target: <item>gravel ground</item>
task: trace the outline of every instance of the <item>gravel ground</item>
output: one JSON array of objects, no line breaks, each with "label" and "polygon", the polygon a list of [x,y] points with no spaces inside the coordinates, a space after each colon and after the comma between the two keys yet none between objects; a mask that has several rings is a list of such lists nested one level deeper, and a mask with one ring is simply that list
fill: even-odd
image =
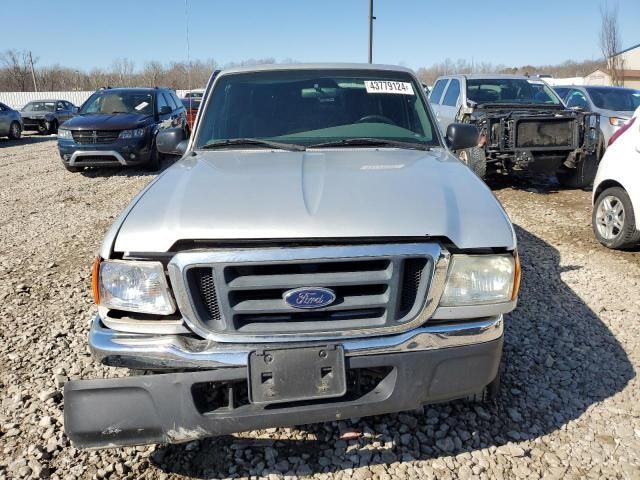
[{"label": "gravel ground", "polygon": [[598,246],[591,234],[589,192],[555,190],[552,183],[540,183],[529,189],[495,184],[495,191],[516,224],[524,272],[519,308],[506,321],[503,386],[497,404],[481,408],[458,402],[427,407],[418,411],[356,420],[252,432],[178,445],[83,451],[71,447],[64,434],[62,385],[68,378],[126,375],[125,371],[103,367],[93,362],[85,345],[89,324],[95,310],[90,301],[89,267],[105,231],[117,214],[153,176],[137,171],[98,171],[87,174],[69,174],[61,167],[53,138],[28,137],[18,143],[0,140],[0,277],[0,478],[134,478],[155,479],[249,477],[291,477],[385,479],[397,477],[481,479],[640,478],[640,389],[635,371],[640,365],[640,253],[610,252]]}]

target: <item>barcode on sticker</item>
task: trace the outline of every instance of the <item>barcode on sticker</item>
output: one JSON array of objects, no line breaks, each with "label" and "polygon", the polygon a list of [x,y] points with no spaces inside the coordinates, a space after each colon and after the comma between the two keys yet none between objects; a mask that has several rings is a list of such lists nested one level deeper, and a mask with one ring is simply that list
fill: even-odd
[{"label": "barcode on sticker", "polygon": [[408,82],[389,81],[383,80],[377,81],[364,81],[367,93],[384,93],[408,95],[414,95],[414,92],[412,84]]}]

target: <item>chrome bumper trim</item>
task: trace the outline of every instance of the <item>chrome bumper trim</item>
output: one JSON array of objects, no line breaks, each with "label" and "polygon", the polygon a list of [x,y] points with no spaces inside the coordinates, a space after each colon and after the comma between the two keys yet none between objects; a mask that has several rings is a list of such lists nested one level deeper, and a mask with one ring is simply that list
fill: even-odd
[{"label": "chrome bumper trim", "polygon": [[[265,348],[266,344],[243,344],[221,343],[209,340],[204,340],[184,335],[154,335],[117,332],[103,326],[100,317],[96,316],[89,335],[89,346],[95,358],[107,365],[131,367],[146,365],[150,368],[166,369],[177,368],[213,368],[247,366],[249,353],[257,348]],[[390,336],[363,338],[336,341],[343,346],[346,357],[352,356],[419,351],[462,346],[487,342],[500,338],[503,333],[503,316],[499,316],[470,321],[420,327],[408,332]],[[295,342],[281,342],[277,344],[270,344],[273,348],[282,347],[292,347],[306,344]],[[318,340],[306,343],[318,344]]]},{"label": "chrome bumper trim", "polygon": [[75,151],[72,155],[69,162],[69,166],[75,166],[77,158],[85,156],[113,156],[117,161],[119,163],[124,166],[128,164],[119,152],[111,150],[97,150],[95,151]]}]

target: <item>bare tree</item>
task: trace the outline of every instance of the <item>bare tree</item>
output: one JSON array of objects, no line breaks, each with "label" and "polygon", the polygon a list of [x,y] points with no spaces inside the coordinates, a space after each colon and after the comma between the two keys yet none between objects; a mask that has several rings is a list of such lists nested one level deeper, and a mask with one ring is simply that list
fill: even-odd
[{"label": "bare tree", "polygon": [[119,86],[123,86],[128,87],[134,85],[133,76],[134,78],[134,63],[126,58],[119,58],[114,61],[112,65],[112,72],[114,77],[115,83]]},{"label": "bare tree", "polygon": [[150,86],[159,86],[164,84],[164,78],[166,74],[165,70],[160,62],[156,61],[151,61],[146,64],[140,76],[141,85]]},{"label": "bare tree", "polygon": [[619,21],[618,18],[618,8],[617,4],[612,6],[607,3],[600,6],[601,23],[600,36],[600,47],[603,55],[607,63],[608,72],[614,85],[623,85],[623,81],[624,63],[622,58],[617,54],[621,48]]},{"label": "bare tree", "polygon": [[13,90],[20,91],[26,91],[30,90],[31,75],[29,55],[29,51],[25,50],[20,52],[12,49],[13,50],[6,50],[0,58],[5,75]]}]

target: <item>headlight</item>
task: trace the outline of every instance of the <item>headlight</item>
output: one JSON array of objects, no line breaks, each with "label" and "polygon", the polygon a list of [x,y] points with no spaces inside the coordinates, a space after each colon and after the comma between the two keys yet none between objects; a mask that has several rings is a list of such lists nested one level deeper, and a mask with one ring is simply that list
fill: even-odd
[{"label": "headlight", "polygon": [[498,303],[510,301],[516,297],[519,281],[519,264],[517,258],[510,254],[503,254],[499,255],[452,255],[449,267],[445,289],[440,302],[441,306],[461,306]]},{"label": "headlight", "polygon": [[98,269],[97,290],[97,303],[102,306],[113,309],[135,312],[164,315],[174,313],[176,309],[173,299],[170,294],[164,271],[163,265],[159,262],[112,260],[106,260],[99,263],[98,267],[94,267],[94,275]]},{"label": "headlight", "polygon": [[72,135],[70,130],[64,129],[59,128],[58,131],[57,135],[59,139],[72,139]]},{"label": "headlight", "polygon": [[145,129],[143,128],[137,128],[139,129],[127,130],[120,131],[119,138],[123,139],[134,138],[139,138],[144,137],[145,133]]},{"label": "headlight", "polygon": [[610,116],[609,121],[612,126],[620,127],[624,125],[628,120],[627,118],[613,117],[611,117]]}]

